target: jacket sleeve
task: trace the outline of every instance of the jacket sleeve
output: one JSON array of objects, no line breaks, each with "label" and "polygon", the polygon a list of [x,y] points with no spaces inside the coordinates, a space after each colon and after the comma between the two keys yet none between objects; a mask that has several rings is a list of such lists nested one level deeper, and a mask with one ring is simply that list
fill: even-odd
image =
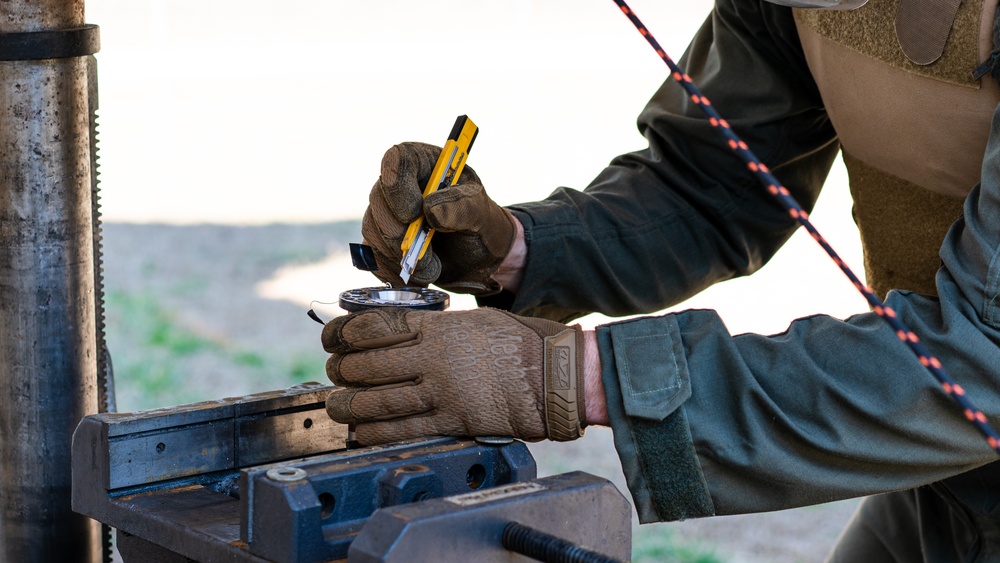
[{"label": "jacket sleeve", "polygon": [[[544,200],[509,207],[525,228],[528,256],[524,280],[514,302],[486,298],[479,303],[507,308],[516,313],[565,321],[594,311],[613,316],[652,312],[681,301],[718,281],[750,273],[761,267],[795,230],[795,224],[753,177],[679,85],[668,79],[639,117],[639,128],[649,142],[648,149],[618,157],[582,192],[562,187]],[[679,62],[721,114],[807,209],[811,209],[839,147],[816,88],[807,69],[790,10],[759,1],[720,2]]]},{"label": "jacket sleeve", "polygon": [[[823,315],[796,320],[782,335],[730,335],[713,311],[688,311],[679,314],[633,320],[598,328],[603,376],[616,443],[642,521],[774,510],[920,486],[965,472],[998,459],[995,451],[886,323],[870,312],[841,321]],[[942,266],[936,278],[939,298],[894,290],[886,300],[995,426],[1000,425],[1000,107],[994,117],[980,184],[967,197],[962,218],[950,229],[941,249]]]}]

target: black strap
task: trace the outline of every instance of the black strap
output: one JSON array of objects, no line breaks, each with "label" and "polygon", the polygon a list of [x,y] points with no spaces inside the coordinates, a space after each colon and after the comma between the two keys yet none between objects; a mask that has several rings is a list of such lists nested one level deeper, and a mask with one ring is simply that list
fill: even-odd
[{"label": "black strap", "polygon": [[99,26],[89,24],[78,28],[16,33],[0,33],[0,61],[20,61],[68,58],[92,55],[100,50]]}]

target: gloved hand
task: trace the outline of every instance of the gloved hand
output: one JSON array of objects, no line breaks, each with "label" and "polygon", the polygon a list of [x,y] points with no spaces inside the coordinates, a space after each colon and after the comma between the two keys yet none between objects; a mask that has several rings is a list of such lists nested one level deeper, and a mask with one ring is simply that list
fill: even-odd
[{"label": "gloved hand", "polygon": [[509,252],[517,232],[513,216],[490,199],[474,170],[466,165],[456,185],[439,190],[424,200],[422,194],[441,149],[432,145],[420,143],[404,143],[390,148],[383,157],[380,177],[370,193],[369,206],[363,218],[362,232],[365,243],[372,247],[379,270],[373,272],[379,279],[395,286],[403,285],[399,275],[402,256],[401,243],[410,223],[423,213],[431,227],[436,229],[430,247],[417,265],[408,284],[423,286],[434,283],[446,290],[477,295],[490,295],[500,291],[500,285],[491,278]]},{"label": "gloved hand", "polygon": [[324,326],[322,344],[331,355],[326,368],[329,378],[341,388],[333,390],[327,400],[327,411],[336,422],[355,423],[358,442],[368,445],[425,436],[509,436],[527,440],[570,440],[581,437],[586,416],[584,400],[583,332],[579,326],[568,327],[552,321],[520,317],[499,310],[484,308],[466,311],[440,312],[388,308],[371,310],[336,318]]}]

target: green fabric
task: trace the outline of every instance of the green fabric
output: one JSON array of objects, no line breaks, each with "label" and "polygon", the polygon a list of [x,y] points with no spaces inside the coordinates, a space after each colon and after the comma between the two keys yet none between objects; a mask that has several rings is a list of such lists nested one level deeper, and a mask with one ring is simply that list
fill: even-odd
[{"label": "green fabric", "polygon": [[[1000,556],[1000,521],[986,512],[969,508],[980,503],[995,507],[997,503],[997,491],[985,491],[981,484],[975,488],[978,502],[968,503],[959,502],[950,480],[913,489],[869,497],[859,507],[828,559],[827,563],[854,563],[860,561],[867,563],[925,562],[932,563],[955,561],[997,561]],[[924,529],[932,529],[940,533],[925,534],[917,533]],[[991,467],[995,477],[1000,465],[994,463]]]},{"label": "green fabric", "polygon": [[[615,369],[619,376],[626,416],[643,419],[656,423],[662,421],[691,396],[690,384],[683,347],[679,341],[672,336],[676,334],[676,322],[671,318],[665,317],[655,321],[639,322],[626,321],[612,326],[614,338]],[[661,351],[655,355],[647,353],[650,348]]]},{"label": "green fabric", "polygon": [[700,470],[683,408],[679,408],[659,423],[642,420],[632,420],[631,426],[642,470],[648,477],[651,504],[657,508],[658,521],[673,521],[716,515],[705,479]]},{"label": "green fabric", "polygon": [[796,10],[796,19],[821,35],[866,55],[908,72],[971,88],[978,88],[980,83],[972,78],[972,71],[983,61],[979,60],[978,47],[980,24],[984,0],[965,0],[960,7],[945,47],[944,55],[932,65],[918,65],[911,62],[900,49],[895,30],[895,15],[902,0],[870,0],[865,6],[856,10],[839,11],[833,10]]},{"label": "green fabric", "polygon": [[[671,342],[664,330],[677,324],[667,317],[655,321],[626,323],[602,326],[597,329],[598,344],[602,358],[602,378],[610,417],[615,433],[615,442],[641,523],[678,520],[715,515],[715,510],[693,446],[684,411],[680,404],[663,405],[657,420],[628,415],[627,411],[649,386],[644,383],[652,379],[672,389],[688,389],[686,369],[665,374],[657,364],[661,354],[649,353],[649,348],[671,350]],[[642,364],[649,368],[648,372],[633,364],[631,370],[622,370],[616,358],[647,358]],[[662,334],[660,339],[650,338],[653,333]],[[687,398],[688,394],[672,395]],[[655,377],[658,372],[665,380]]]}]

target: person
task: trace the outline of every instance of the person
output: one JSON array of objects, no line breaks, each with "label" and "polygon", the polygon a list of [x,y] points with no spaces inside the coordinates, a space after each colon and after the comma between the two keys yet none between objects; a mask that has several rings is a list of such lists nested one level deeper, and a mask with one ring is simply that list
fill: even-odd
[{"label": "person", "polygon": [[[439,149],[418,143],[399,144],[387,151],[363,221],[364,240],[375,249],[380,279],[399,285],[399,242],[409,222],[422,213],[438,231],[412,282],[477,295],[480,309],[437,313],[401,310],[364,312],[334,319],[323,330],[328,375],[337,386],[326,404],[335,421],[357,424],[357,439],[367,444],[431,435],[506,435],[528,440],[577,438],[587,425],[609,425],[641,522],[778,510],[868,495],[828,558],[832,561],[1000,561],[1000,469],[995,452],[884,321],[870,311],[841,320],[819,315],[796,320],[781,335],[731,334],[710,309],[644,316],[585,330],[565,324],[594,310],[613,316],[657,312],[717,282],[756,271],[787,241],[797,224],[752,177],[684,92],[668,80],[638,118],[649,148],[617,157],[583,192],[561,187],[544,200],[501,208],[488,198],[480,178],[468,169],[459,184],[421,200],[420,192]],[[809,211],[839,150],[847,166],[869,284],[930,349],[994,425],[1000,425],[1000,129],[996,1],[873,0],[848,10],[793,8],[781,0],[719,0],[680,62],[714,107]]]}]

